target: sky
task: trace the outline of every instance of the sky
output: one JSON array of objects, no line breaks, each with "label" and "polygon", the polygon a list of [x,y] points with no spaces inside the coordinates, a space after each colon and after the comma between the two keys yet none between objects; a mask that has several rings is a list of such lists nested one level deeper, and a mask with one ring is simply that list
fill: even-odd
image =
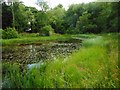
[{"label": "sky", "polygon": [[[45,0],[43,1],[47,1],[50,7],[53,8],[59,4],[62,4],[65,9],[67,10],[69,6],[69,5],[73,4],[84,3],[82,2],[86,3],[91,2],[96,0]],[[36,7],[39,11],[40,10],[39,6],[38,6],[35,4],[37,0],[20,0],[23,1],[26,6]]]}]

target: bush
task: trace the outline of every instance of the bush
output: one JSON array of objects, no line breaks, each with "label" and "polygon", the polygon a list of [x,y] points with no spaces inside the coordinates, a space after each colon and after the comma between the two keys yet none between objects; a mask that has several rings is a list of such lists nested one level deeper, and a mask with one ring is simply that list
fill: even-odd
[{"label": "bush", "polygon": [[46,25],[48,26],[44,26],[39,32],[39,35],[42,36],[48,36],[52,35],[54,31],[52,27],[50,25]]},{"label": "bush", "polygon": [[18,32],[13,28],[8,28],[4,30],[2,30],[2,38],[5,39],[17,38],[18,36]]}]

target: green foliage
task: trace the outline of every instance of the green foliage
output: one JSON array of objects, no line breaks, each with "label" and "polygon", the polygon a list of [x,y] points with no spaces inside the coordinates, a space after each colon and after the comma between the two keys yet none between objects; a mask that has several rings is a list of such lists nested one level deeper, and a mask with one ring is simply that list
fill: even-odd
[{"label": "green foliage", "polygon": [[54,31],[52,27],[49,25],[44,26],[39,32],[39,35],[42,36],[48,36],[52,35]]},{"label": "green foliage", "polygon": [[4,30],[2,30],[2,38],[5,39],[17,38],[18,36],[18,32],[13,28],[8,28]]},{"label": "green foliage", "polygon": [[49,22],[53,29],[54,29],[55,33],[64,33],[63,28],[65,27],[63,26],[62,25],[64,21],[63,18],[65,15],[65,10],[62,6],[62,5],[59,4],[59,5],[52,9],[47,12]]},{"label": "green foliage", "polygon": [[42,12],[38,12],[38,14],[37,12],[35,16],[36,16],[35,20],[36,18],[35,23],[35,29],[38,29],[37,32],[39,32],[39,29],[40,29],[44,26],[48,24],[48,18],[46,13]]},{"label": "green foliage", "polygon": [[[23,33],[28,26],[28,23],[31,19],[33,16],[31,13],[26,13],[31,11],[26,11],[26,9],[25,5],[18,3],[19,4],[15,4],[14,6],[14,10],[15,22],[14,20],[15,24],[15,27],[17,31],[21,33],[22,31]],[[30,16],[31,16],[31,17],[30,18]]]},{"label": "green foliage", "polygon": [[1,40],[2,36],[3,29],[0,29],[0,38]]},{"label": "green foliage", "polygon": [[38,37],[39,35],[39,33],[20,33],[19,36],[19,38],[25,38],[29,37],[27,38],[32,37],[30,38],[34,37]]},{"label": "green foliage", "polygon": [[48,2],[46,2],[43,0],[39,1],[39,0],[37,1],[37,5],[42,9],[42,11],[46,12],[47,10],[48,8],[49,10],[49,7],[47,3]]},{"label": "green foliage", "polygon": [[[13,64],[9,63],[5,63],[1,66],[4,68],[4,71],[1,72],[5,73],[3,75],[4,78],[3,78],[5,81],[3,85],[3,87],[10,88],[10,87],[14,87],[18,88],[22,85],[21,78],[22,80],[22,76],[20,72],[20,65],[16,63]],[[5,75],[6,72],[7,75]],[[8,68],[9,68],[9,69],[8,70]],[[7,74],[7,72],[8,72],[8,73]],[[11,77],[8,77],[9,76]],[[13,80],[13,81],[12,82],[12,80]]]},{"label": "green foliage", "polygon": [[93,22],[89,19],[91,16],[91,14],[87,12],[83,12],[82,16],[80,16],[78,22],[77,20],[76,28],[80,31],[78,32],[85,33],[96,33],[95,30],[97,29],[97,25],[92,23]]},{"label": "green foliage", "polygon": [[[1,6],[3,7],[1,7],[2,11],[1,9],[2,12],[0,13],[2,16],[1,15],[2,21],[2,29],[6,29],[7,27],[11,27],[12,25],[12,13],[10,5],[9,7],[4,1]],[[8,16],[9,14],[9,18]]]},{"label": "green foliage", "polygon": [[111,2],[104,3],[90,2],[92,3],[84,4],[75,4],[71,5],[67,11],[66,12],[65,19],[64,24],[65,22],[64,26],[66,29],[66,33],[70,32],[71,33],[98,33],[111,32],[115,32],[117,31],[118,23],[117,25],[118,21],[117,23],[119,17],[118,14],[118,3],[109,3]]},{"label": "green foliage", "polygon": [[[118,9],[119,4],[117,2],[115,3],[109,2],[105,3],[97,2],[93,2],[85,4],[74,4],[70,5],[69,9],[65,11],[65,10],[62,5],[59,5],[52,9],[48,9],[49,5],[48,7],[47,2],[45,2],[42,0],[43,1],[38,1],[37,3],[40,7],[43,10],[38,11],[37,9],[32,7],[28,7],[24,5],[20,2],[12,2],[12,4],[8,5],[4,2],[2,2],[2,21],[3,19],[2,24],[3,29],[5,29],[9,27],[15,27],[15,29],[19,32],[25,32],[28,28],[32,28],[30,32],[32,32],[36,33],[40,31],[38,30],[42,28],[46,25],[51,25],[51,26],[54,30],[55,33],[65,34],[66,33],[74,34],[87,33],[96,33],[117,32],[118,28],[118,20],[120,17],[119,18],[118,13],[119,7]],[[8,13],[9,15],[9,22],[7,18],[8,18]],[[27,23],[30,22],[30,24]]]}]

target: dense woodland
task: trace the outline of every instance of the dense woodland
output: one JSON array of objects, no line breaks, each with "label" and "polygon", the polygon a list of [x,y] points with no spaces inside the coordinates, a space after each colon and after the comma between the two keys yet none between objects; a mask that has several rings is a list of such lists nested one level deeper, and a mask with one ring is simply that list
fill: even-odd
[{"label": "dense woodland", "polygon": [[41,7],[41,10],[37,10],[37,9],[33,7],[29,7],[25,6],[22,2],[11,2],[9,3],[5,2],[1,2],[2,6],[2,29],[4,30],[8,28],[8,27],[15,28],[15,30],[19,33],[27,32],[32,33],[41,33],[41,35],[49,35],[48,31],[49,32],[50,31],[61,34],[72,34],[91,33],[100,33],[113,32],[117,32],[118,30],[118,8],[119,3],[107,2],[93,2],[85,4],[84,3],[80,4],[74,4],[70,5],[68,10],[65,10],[61,4],[60,4],[54,8],[50,8],[47,2],[42,1],[44,2],[39,2],[35,3],[40,6],[38,7]]}]

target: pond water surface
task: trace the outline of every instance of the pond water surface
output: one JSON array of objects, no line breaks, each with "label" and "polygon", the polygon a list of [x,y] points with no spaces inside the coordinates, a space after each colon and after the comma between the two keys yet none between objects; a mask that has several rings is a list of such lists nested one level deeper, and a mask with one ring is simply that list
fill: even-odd
[{"label": "pond water surface", "polygon": [[63,57],[64,58],[68,56],[73,52],[79,49],[81,45],[81,40],[72,40],[70,41],[65,41],[47,42],[39,44],[24,45],[8,46],[3,46],[2,49],[2,61],[5,62],[14,62],[22,64],[30,64],[37,63],[41,61],[49,60],[53,60],[59,57]]}]

